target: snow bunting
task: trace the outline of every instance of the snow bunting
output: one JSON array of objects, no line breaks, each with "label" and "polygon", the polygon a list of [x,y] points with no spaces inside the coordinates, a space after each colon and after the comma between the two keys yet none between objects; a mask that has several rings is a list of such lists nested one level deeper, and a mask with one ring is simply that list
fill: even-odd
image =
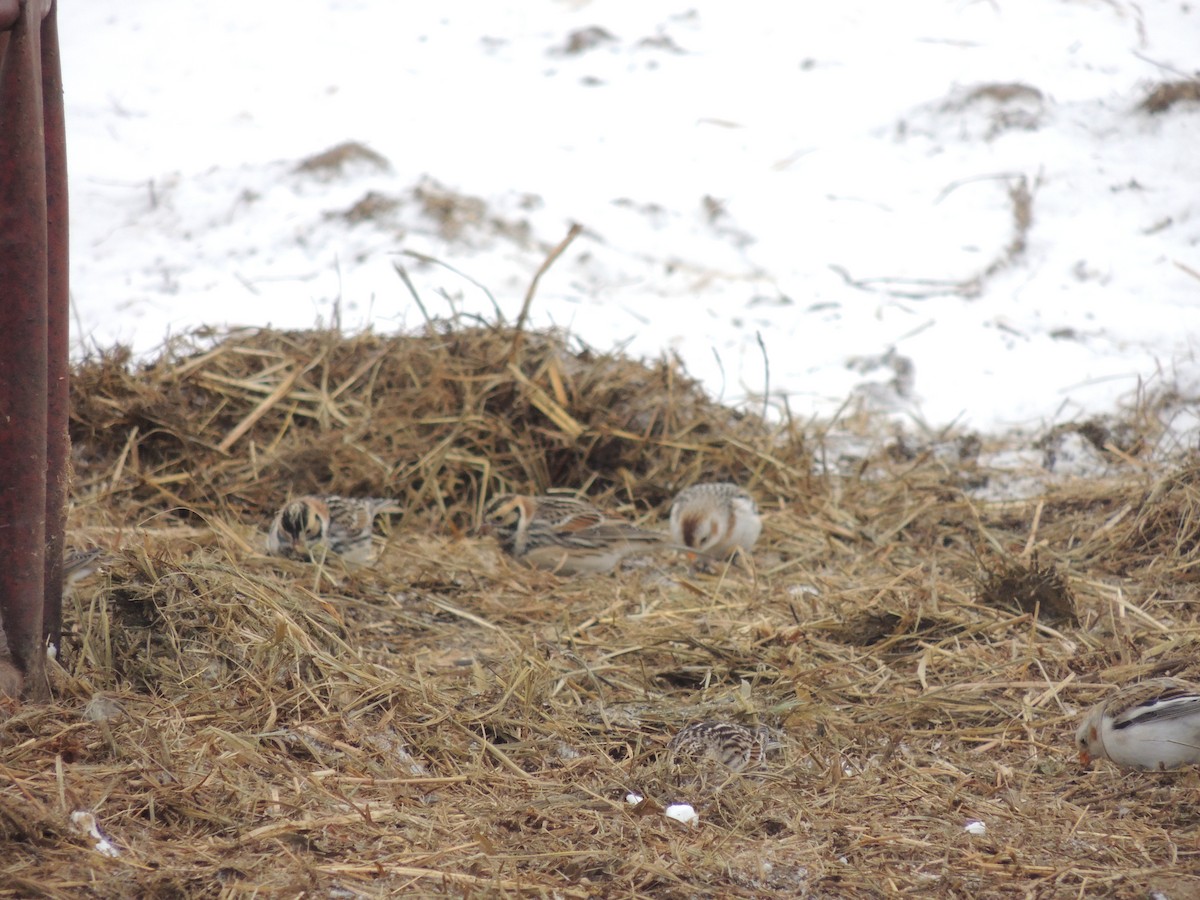
[{"label": "snow bunting", "polygon": [[1117,692],[1091,710],[1078,728],[1076,739],[1082,764],[1088,765],[1092,759],[1106,758],[1119,766],[1142,769],[1164,770],[1200,762],[1200,686],[1173,678],[1157,678],[1136,684]]},{"label": "snow bunting", "polygon": [[671,536],[674,542],[687,548],[694,554],[709,560],[727,559],[737,551],[751,552],[762,530],[762,521],[755,501],[748,492],[732,483],[720,482],[695,484],[680,491],[672,503],[669,516]]},{"label": "snow bunting", "polygon": [[585,500],[559,495],[536,496],[505,494],[493,499],[484,510],[482,532],[494,535],[506,553],[537,568],[548,569],[562,575],[612,571],[625,556],[664,545],[666,535],[643,529],[607,514]]},{"label": "snow bunting", "polygon": [[345,498],[337,496],[304,496],[289,502],[277,513],[269,531],[267,545],[269,554],[307,560],[315,549],[322,548],[355,563],[370,562],[373,521],[381,513],[400,512],[401,508],[396,500],[377,498]]},{"label": "snow bunting", "polygon": [[708,760],[716,761],[734,772],[761,766],[768,748],[773,746],[768,729],[763,726],[753,730],[738,724],[717,722],[696,722],[686,726],[670,740],[668,748],[674,762],[682,758],[698,763]]}]

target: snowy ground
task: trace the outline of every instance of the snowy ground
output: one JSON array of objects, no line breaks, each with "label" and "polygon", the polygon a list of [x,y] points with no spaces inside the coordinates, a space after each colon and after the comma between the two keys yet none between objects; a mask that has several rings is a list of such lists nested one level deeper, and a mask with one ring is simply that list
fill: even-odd
[{"label": "snowy ground", "polygon": [[[418,327],[424,319],[392,266],[403,263],[433,316],[466,311],[495,317],[491,301],[464,277],[399,253],[432,255],[489,288],[506,317],[515,318],[531,276],[574,221],[585,229],[539,284],[531,323],[564,325],[592,346],[652,357],[671,349],[726,402],[760,404],[768,358],[771,402],[801,417],[833,414],[849,396],[934,427],[956,422],[983,430],[1030,427],[1110,410],[1141,383],[1195,386],[1200,374],[1195,337],[1200,334],[1200,103],[1181,102],[1156,115],[1138,108],[1153,87],[1195,73],[1200,10],[1178,0],[1055,0],[968,2],[867,0],[822,4],[501,0],[416,5],[379,0],[264,0],[238,5],[90,0],[61,8],[72,204],[72,284],[78,353],[121,340],[149,352],[169,333],[207,322],[304,327],[340,314],[343,326]],[[304,160],[343,142],[358,142],[378,156],[331,167],[299,167]]]}]

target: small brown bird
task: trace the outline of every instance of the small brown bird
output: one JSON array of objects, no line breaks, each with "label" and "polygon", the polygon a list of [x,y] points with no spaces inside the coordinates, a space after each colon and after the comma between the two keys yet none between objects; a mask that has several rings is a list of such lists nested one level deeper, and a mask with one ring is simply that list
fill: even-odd
[{"label": "small brown bird", "polygon": [[727,560],[737,551],[751,552],[762,530],[762,520],[753,497],[743,488],[728,482],[697,483],[681,490],[672,502],[669,519],[672,540],[698,556],[708,560]]},{"label": "small brown bird", "polygon": [[[62,572],[64,594],[68,593],[77,581],[95,572],[107,557],[107,552],[100,548],[92,548],[87,550],[67,550],[64,555]],[[23,689],[24,675],[11,659],[6,637],[0,628],[0,695],[18,699]]]},{"label": "small brown bird", "polygon": [[380,514],[402,512],[397,500],[380,498],[346,498],[338,496],[304,496],[288,502],[276,515],[268,533],[267,548],[270,555],[306,560],[312,559],[313,552],[332,552],[351,562],[365,563],[370,561],[374,519]]},{"label": "small brown bird", "polygon": [[768,749],[774,746],[768,729],[762,726],[753,730],[739,724],[704,721],[689,724],[674,736],[667,746],[673,761],[684,759],[697,763],[709,760],[714,761],[736,772],[760,766]]},{"label": "small brown bird", "polygon": [[13,699],[19,699],[22,691],[24,682],[23,675],[9,657],[0,655],[0,697],[7,697]]},{"label": "small brown bird", "polygon": [[97,571],[107,558],[107,552],[100,548],[91,548],[86,550],[72,550],[68,549],[64,556],[62,573],[64,586],[64,592],[70,590],[76,582]]},{"label": "small brown bird", "polygon": [[604,512],[586,500],[558,495],[537,496],[504,494],[493,499],[484,510],[481,532],[495,536],[506,553],[536,568],[547,569],[562,575],[612,571],[625,556],[662,547],[667,543],[667,535],[641,528]]},{"label": "small brown bird", "polygon": [[1119,766],[1139,769],[1162,770],[1200,763],[1200,685],[1172,678],[1157,678],[1135,684],[1117,692],[1090,710],[1077,730],[1076,741],[1082,764],[1089,765],[1092,759],[1106,758]]}]

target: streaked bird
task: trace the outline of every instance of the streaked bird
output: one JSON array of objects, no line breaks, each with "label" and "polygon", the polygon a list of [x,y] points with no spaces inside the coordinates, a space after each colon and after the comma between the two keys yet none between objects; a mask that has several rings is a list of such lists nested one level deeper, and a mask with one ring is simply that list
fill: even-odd
[{"label": "streaked bird", "polygon": [[494,536],[507,554],[532,566],[565,575],[612,571],[627,555],[661,548],[667,544],[667,535],[641,528],[604,512],[589,502],[578,498],[556,495],[539,496],[504,494],[494,498],[484,510],[481,531]]},{"label": "streaked bird", "polygon": [[78,581],[96,572],[107,559],[108,555],[106,551],[101,548],[92,548],[84,550],[72,550],[68,549],[64,556],[62,573],[63,575],[64,591],[68,590]]},{"label": "streaked bird", "polygon": [[716,762],[732,771],[739,772],[762,765],[767,750],[775,746],[771,739],[769,730],[764,725],[754,730],[735,723],[703,721],[689,724],[676,734],[667,745],[673,762],[678,763],[685,760],[693,763]]},{"label": "streaked bird", "polygon": [[267,548],[270,555],[306,560],[312,559],[314,553],[332,552],[351,562],[365,563],[370,561],[374,519],[381,514],[401,512],[402,508],[396,500],[381,498],[348,498],[337,496],[309,496],[293,499],[278,511],[268,533]]},{"label": "streaked bird", "polygon": [[[68,550],[64,553],[62,573],[64,595],[69,593],[75,582],[95,572],[107,556],[106,552],[99,547],[85,550]],[[0,696],[5,696],[15,699],[19,698],[23,689],[24,675],[12,660],[4,631],[0,628]]]},{"label": "streaked bird", "polygon": [[0,697],[7,697],[13,699],[19,699],[23,689],[24,676],[8,656],[0,656]]}]

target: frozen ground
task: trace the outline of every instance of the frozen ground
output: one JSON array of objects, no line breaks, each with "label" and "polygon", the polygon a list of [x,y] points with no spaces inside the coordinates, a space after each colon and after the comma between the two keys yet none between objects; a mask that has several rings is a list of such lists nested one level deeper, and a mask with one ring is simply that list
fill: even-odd
[{"label": "frozen ground", "polygon": [[[237,323],[303,327],[339,314],[345,327],[414,328],[424,319],[392,267],[404,263],[432,315],[472,312],[495,317],[490,299],[455,272],[398,254],[409,250],[437,258],[489,288],[505,317],[515,318],[531,276],[574,221],[585,229],[539,284],[531,323],[563,325],[591,345],[652,357],[670,349],[725,402],[760,404],[769,360],[771,403],[800,417],[834,414],[848,397],[934,427],[954,422],[986,431],[1036,427],[1109,410],[1143,384],[1195,387],[1200,326],[1200,104],[1182,101],[1155,115],[1138,107],[1154,86],[1195,73],[1200,10],[1181,1],[1059,0],[968,2],[865,0],[823,4],[498,0],[419,5],[377,0],[264,0],[238,5],[91,0],[61,9],[72,194],[72,280],[78,353],[121,340],[149,352],[168,334],[199,324]],[[322,167],[300,163],[346,141],[371,150]]]}]

